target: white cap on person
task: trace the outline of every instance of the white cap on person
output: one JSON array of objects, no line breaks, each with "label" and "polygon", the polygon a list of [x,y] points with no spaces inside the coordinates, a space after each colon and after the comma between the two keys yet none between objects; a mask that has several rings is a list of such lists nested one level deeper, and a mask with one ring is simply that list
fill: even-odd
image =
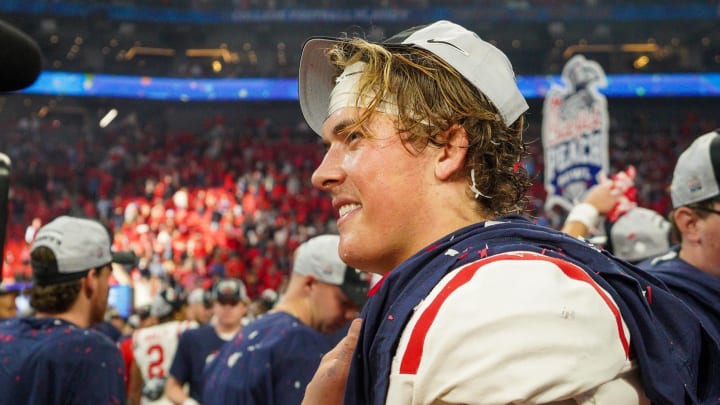
[{"label": "white cap on person", "polygon": [[720,136],[717,131],[712,131],[697,138],[679,157],[674,170],[671,186],[671,197],[674,208],[703,201],[720,196]]},{"label": "white cap on person", "polygon": [[[512,66],[505,54],[493,45],[481,39],[477,34],[449,21],[441,20],[429,25],[414,27],[397,34],[379,44],[385,46],[407,45],[424,49],[434,54],[454,68],[493,103],[506,125],[510,127],[529,107],[517,85]],[[334,79],[340,74],[327,58],[326,51],[334,45],[348,41],[340,38],[310,38],[303,46],[299,70],[299,99],[302,112],[310,128],[317,133],[321,133],[322,124],[328,116],[330,96],[335,85]]]},{"label": "white cap on person", "polygon": [[90,269],[97,268],[114,262],[121,264],[134,264],[136,259],[132,252],[112,252],[111,247],[111,239],[109,231],[100,223],[96,220],[66,216],[60,216],[40,228],[31,248],[31,253],[40,247],[45,247],[51,250],[55,257],[55,266],[48,266],[32,261],[33,275],[35,282],[39,285],[48,285],[72,281],[84,277]]},{"label": "white cap on person", "polygon": [[338,253],[339,235],[320,235],[306,241],[297,248],[293,265],[293,272],[303,275],[311,275],[321,282],[338,286],[358,307],[362,307],[367,300],[367,295],[369,288],[369,275],[345,264],[340,258]]}]

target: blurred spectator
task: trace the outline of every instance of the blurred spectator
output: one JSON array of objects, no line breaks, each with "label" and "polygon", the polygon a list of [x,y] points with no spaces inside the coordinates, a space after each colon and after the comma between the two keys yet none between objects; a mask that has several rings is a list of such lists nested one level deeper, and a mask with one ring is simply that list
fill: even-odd
[{"label": "blurred spectator", "polygon": [[112,262],[118,260],[111,250],[110,236],[105,228],[93,220],[61,216],[41,227],[31,249],[34,282],[30,292],[31,305],[38,312],[32,317],[16,318],[0,323],[0,335],[7,337],[0,346],[0,355],[5,359],[0,374],[3,388],[0,392],[0,403],[68,404],[73,403],[124,403],[125,397],[122,357],[116,346],[100,333],[87,329],[92,325],[103,320],[107,305]]},{"label": "blurred spectator", "polygon": [[194,288],[188,296],[186,309],[187,313],[186,319],[193,320],[202,325],[208,322],[212,316],[212,311],[213,305],[211,293],[202,288]]},{"label": "blurred spectator", "polygon": [[647,269],[666,283],[671,290],[685,301],[714,333],[714,338],[720,341],[720,133],[713,131],[696,138],[693,142],[678,158],[673,175],[670,190],[673,206],[671,217],[673,230],[679,239],[679,244],[665,254],[654,259],[641,263],[640,267]]},{"label": "blurred spectator", "polygon": [[15,289],[12,289],[7,286],[0,284],[0,321],[5,319],[17,317],[17,312],[16,299],[20,292]]},{"label": "blurred spectator", "polygon": [[35,217],[32,221],[30,225],[26,228],[25,235],[25,240],[28,244],[32,244],[34,240],[36,235],[42,224],[41,218]]},{"label": "blurred spectator", "polygon": [[[241,280],[234,279],[222,279],[213,287],[212,302],[212,308],[213,318],[210,324],[202,325],[198,328],[185,331],[180,337],[177,350],[171,365],[165,390],[165,396],[175,403],[183,405],[199,404],[202,398],[203,384],[203,371],[207,363],[210,362],[222,345],[233,338],[241,329],[242,321],[246,314],[249,301],[245,287]],[[188,392],[184,388],[185,384],[189,388]]]},{"label": "blurred spectator", "polygon": [[297,249],[292,274],[286,292],[271,312],[250,323],[229,343],[222,347],[216,358],[208,365],[202,403],[206,405],[234,403],[253,404],[300,404],[306,385],[310,380],[323,354],[331,348],[333,343],[327,336],[342,328],[355,317],[366,301],[369,284],[358,271],[344,264],[338,256],[339,235],[321,235],[308,240]]},{"label": "blurred spectator", "polygon": [[171,363],[177,349],[179,337],[185,330],[198,327],[197,322],[184,320],[184,313],[182,309],[185,298],[172,287],[167,287],[154,297],[150,309],[150,318],[154,320],[154,325],[137,330],[132,337],[132,348],[134,365],[130,373],[128,399],[131,404],[167,404],[168,400],[164,395],[164,390]]},{"label": "blurred spectator", "polygon": [[[634,167],[619,173],[611,180],[601,176],[600,182],[588,191],[582,203],[575,206],[568,215],[562,230],[572,236],[584,238],[603,246],[617,257],[635,263],[642,261],[665,252],[670,247],[670,223],[657,213],[651,210],[637,206],[635,200]],[[602,221],[605,226],[599,226]]]},{"label": "blurred spectator", "polygon": [[272,310],[279,298],[278,294],[275,290],[269,289],[265,289],[259,297],[252,301],[248,309],[248,315],[247,317],[248,321],[254,320],[259,318],[271,310]]}]

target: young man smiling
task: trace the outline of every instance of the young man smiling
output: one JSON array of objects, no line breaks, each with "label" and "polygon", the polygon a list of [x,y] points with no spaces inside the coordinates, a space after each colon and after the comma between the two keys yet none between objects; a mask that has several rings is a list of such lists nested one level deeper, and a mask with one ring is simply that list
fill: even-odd
[{"label": "young man smiling", "polygon": [[356,38],[312,38],[304,45],[299,74],[299,102],[309,126],[321,136],[328,150],[312,177],[314,186],[329,193],[338,212],[339,255],[349,265],[385,276],[361,313],[362,323],[355,321],[346,338],[325,356],[306,391],[304,404],[431,404],[580,403],[587,404],[696,403],[719,397],[720,387],[709,364],[720,359],[717,345],[702,341],[705,331],[694,315],[653,278],[583,242],[512,215],[522,212],[530,179],[520,163],[525,151],[522,139],[526,103],[515,82],[511,64],[501,51],[455,23],[442,21],[404,31],[379,44]]}]

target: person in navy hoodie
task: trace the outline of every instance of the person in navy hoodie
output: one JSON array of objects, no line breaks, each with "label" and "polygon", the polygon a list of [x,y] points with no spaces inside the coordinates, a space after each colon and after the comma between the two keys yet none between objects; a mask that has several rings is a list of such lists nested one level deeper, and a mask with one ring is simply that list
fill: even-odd
[{"label": "person in navy hoodie", "polygon": [[348,265],[384,276],[346,336],[323,360],[305,392],[303,404],[488,404],[527,403],[664,404],[709,403],[720,398],[720,352],[710,333],[687,307],[655,277],[587,243],[560,232],[532,224],[521,216],[530,179],[521,162],[525,152],[522,134],[527,103],[518,89],[510,62],[501,51],[472,32],[447,20],[412,28],[377,44],[358,38],[311,38],[303,47],[299,72],[299,103],[309,127],[321,136],[327,152],[311,178],[315,187],[329,193],[338,216],[339,256]]},{"label": "person in navy hoodie", "polygon": [[646,269],[664,281],[673,292],[684,300],[716,335],[720,335],[720,136],[716,130],[697,138],[680,156],[676,164],[670,189],[673,210],[670,216],[673,230],[680,242],[666,253],[650,260],[640,263],[640,267]]},{"label": "person in navy hoodie", "polygon": [[88,328],[92,324],[102,321],[107,307],[111,263],[120,260],[111,250],[110,235],[101,224],[93,220],[62,216],[41,227],[31,248],[31,262],[33,274],[33,284],[30,294],[30,303],[37,313],[32,317],[16,318],[0,324],[0,385],[0,404],[124,404],[126,397],[123,359],[115,343],[101,333]]}]

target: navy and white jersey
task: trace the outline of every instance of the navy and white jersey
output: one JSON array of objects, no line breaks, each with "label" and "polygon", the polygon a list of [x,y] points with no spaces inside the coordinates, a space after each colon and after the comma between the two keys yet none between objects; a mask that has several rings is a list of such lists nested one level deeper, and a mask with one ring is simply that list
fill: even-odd
[{"label": "navy and white jersey", "polygon": [[306,386],[312,378],[323,355],[332,348],[332,343],[326,336],[304,324],[297,318],[285,312],[269,313],[245,326],[235,338],[223,346],[216,357],[205,370],[205,385],[203,391],[203,405],[241,404],[248,405],[294,405],[302,402]]},{"label": "navy and white jersey", "polygon": [[54,318],[17,318],[0,323],[0,388],[0,404],[64,405],[69,404],[125,404],[126,398],[124,365],[120,352],[114,343],[104,335],[92,330],[78,327],[66,321]]},{"label": "navy and white jersey", "polygon": [[206,364],[216,356],[219,349],[226,341],[221,338],[216,332],[213,326],[209,325],[203,325],[198,328],[187,330],[180,335],[177,349],[170,368],[170,375],[176,379],[180,384],[189,383],[189,395],[195,400],[200,402],[202,398],[203,372]]},{"label": "navy and white jersey", "polygon": [[464,403],[473,404],[523,403],[640,404],[694,404],[715,403],[720,396],[720,348],[705,325],[658,278],[585,242],[518,217],[508,217],[459,229],[421,250],[390,272],[374,289],[361,314],[363,322],[346,389],[345,405]]},{"label": "navy and white jersey", "polygon": [[700,270],[679,258],[677,248],[676,248],[663,255],[646,261],[639,264],[640,267],[650,272],[665,283],[675,295],[682,299],[713,332],[714,336],[720,336],[720,280]]}]

